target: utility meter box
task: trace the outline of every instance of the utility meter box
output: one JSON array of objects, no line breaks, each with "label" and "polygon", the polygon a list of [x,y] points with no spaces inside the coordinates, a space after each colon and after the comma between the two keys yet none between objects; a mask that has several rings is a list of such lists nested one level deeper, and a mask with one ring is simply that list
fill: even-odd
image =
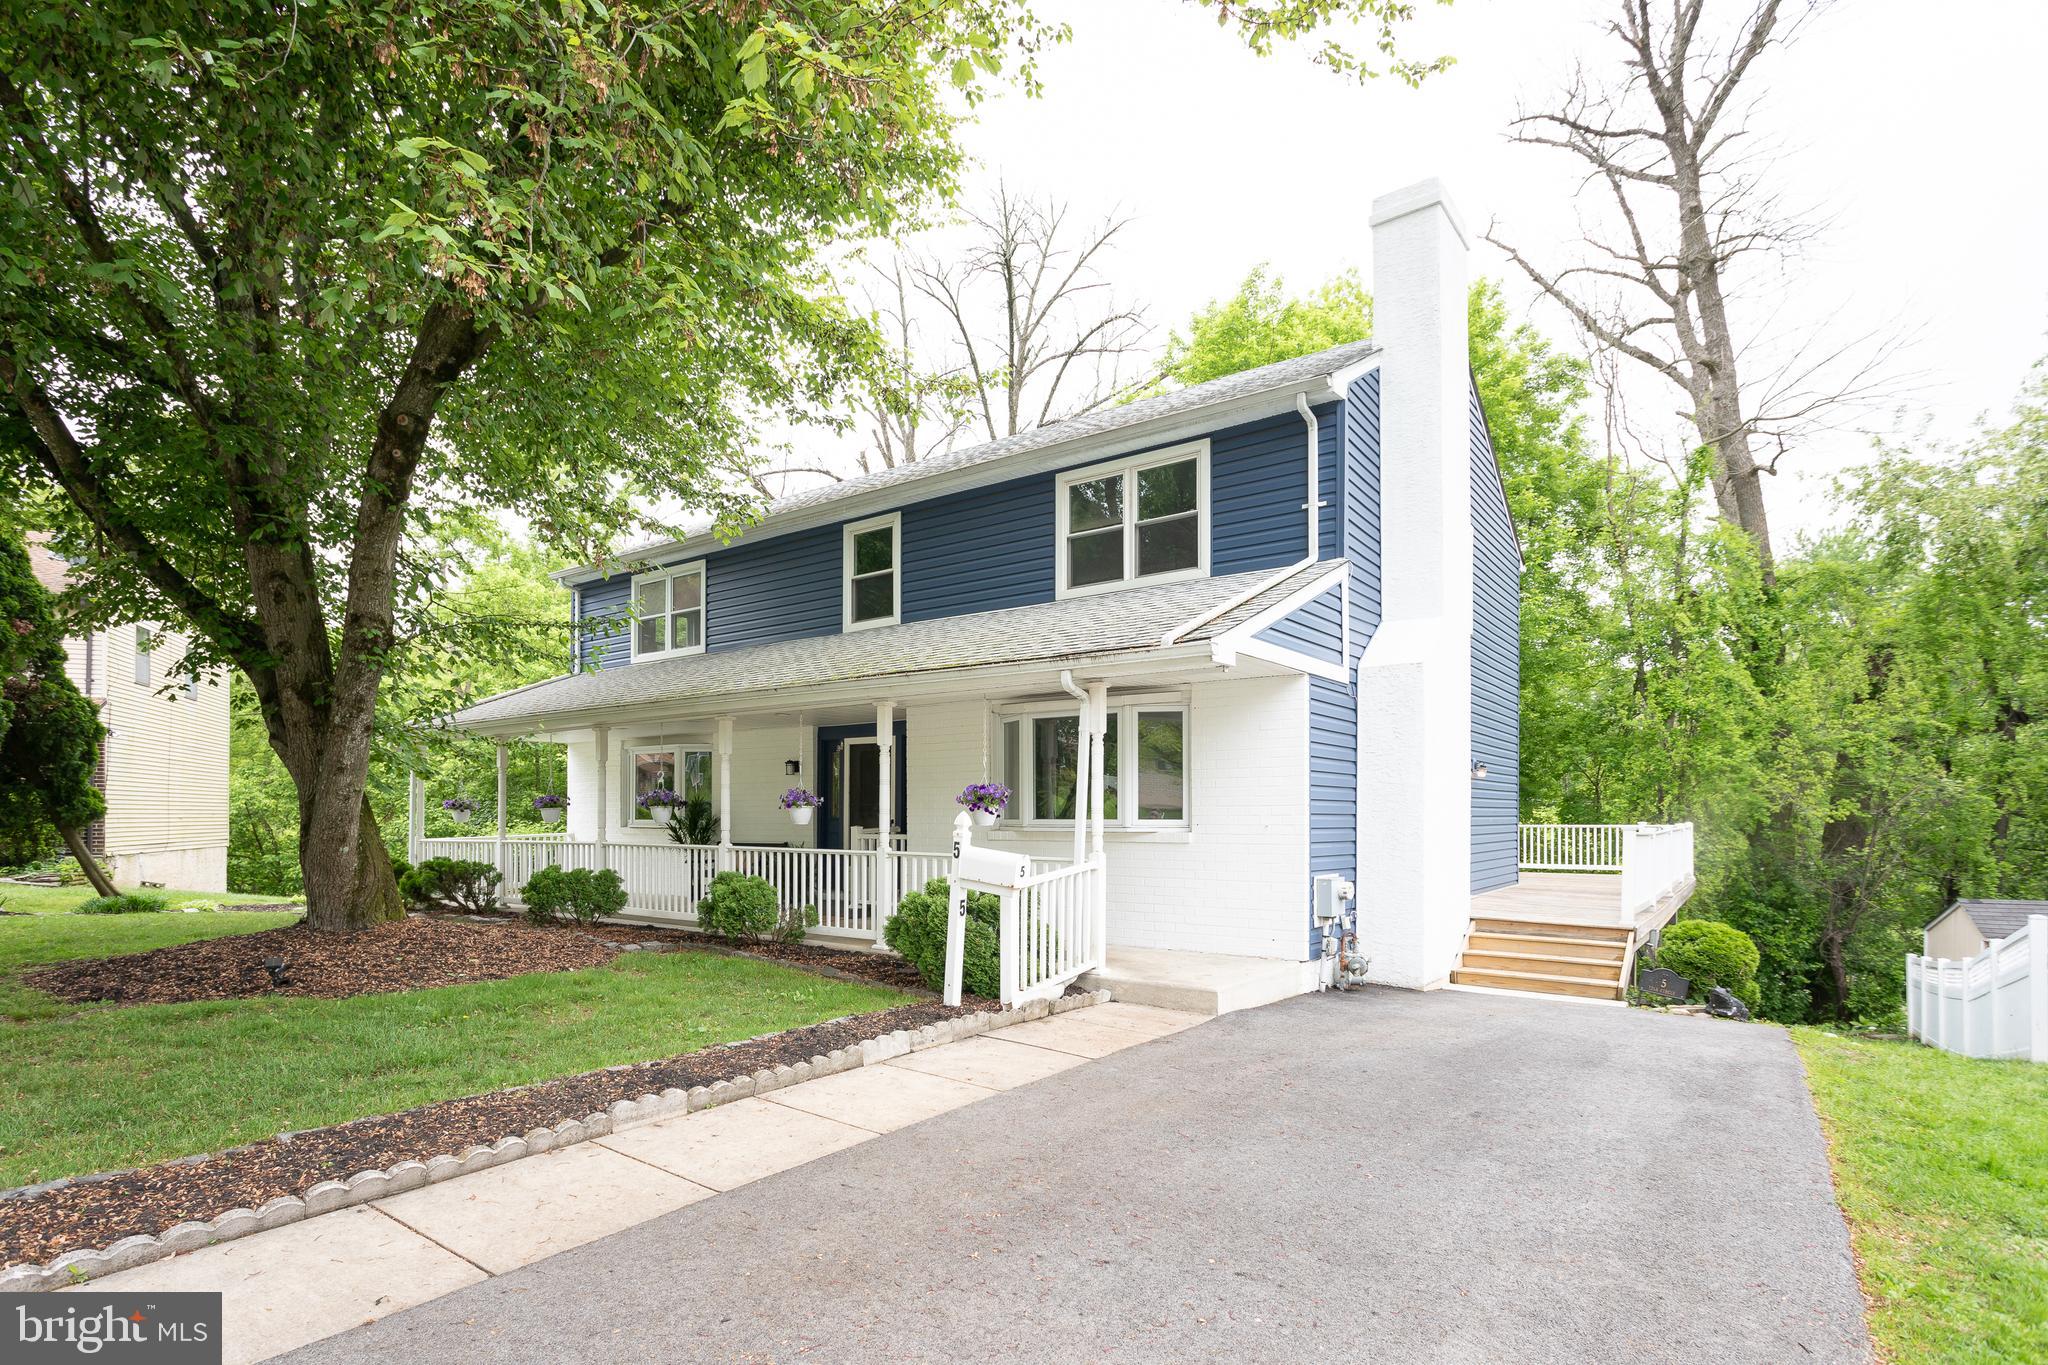
[{"label": "utility meter box", "polygon": [[1313,898],[1314,916],[1318,922],[1329,922],[1341,918],[1346,905],[1356,898],[1354,884],[1337,873],[1317,874],[1313,884]]}]

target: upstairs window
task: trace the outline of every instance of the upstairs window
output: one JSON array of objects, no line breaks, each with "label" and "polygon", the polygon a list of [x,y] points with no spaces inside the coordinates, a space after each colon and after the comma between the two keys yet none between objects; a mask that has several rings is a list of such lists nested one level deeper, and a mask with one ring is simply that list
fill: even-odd
[{"label": "upstairs window", "polygon": [[1057,517],[1060,597],[1101,591],[1131,583],[1168,581],[1206,575],[1208,556],[1208,443],[1198,442],[1126,461],[1067,474],[1059,478]]},{"label": "upstairs window", "polygon": [[705,643],[705,572],[701,562],[634,577],[634,605],[633,656],[636,660],[701,652]]},{"label": "upstairs window", "polygon": [[157,640],[157,630],[154,626],[137,624],[134,634],[134,685],[146,687],[150,685],[152,673],[151,656]]},{"label": "upstairs window", "polygon": [[844,532],[843,557],[844,571],[843,628],[848,631],[896,624],[900,619],[900,516],[890,515],[847,525]]}]

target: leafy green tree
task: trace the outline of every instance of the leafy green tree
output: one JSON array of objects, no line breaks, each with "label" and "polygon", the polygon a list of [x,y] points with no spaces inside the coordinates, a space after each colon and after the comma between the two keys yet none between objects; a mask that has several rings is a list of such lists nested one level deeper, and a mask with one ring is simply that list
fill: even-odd
[{"label": "leafy green tree", "polygon": [[958,164],[952,98],[1057,34],[998,0],[876,8],[846,0],[796,0],[778,7],[528,6],[505,0],[366,0],[211,11],[149,1],[86,11],[14,6],[0,21],[0,135],[16,180],[0,211],[0,474],[9,489],[59,488],[67,500],[61,538],[106,619],[182,616],[199,640],[188,667],[233,666],[248,680],[268,742],[292,780],[310,923],[341,930],[403,913],[366,791],[380,686],[447,579],[444,564],[401,551],[454,509],[518,507],[550,542],[594,556],[616,536],[649,528],[638,509],[666,496],[730,522],[739,516],[745,415],[823,405],[872,354],[872,336],[844,313],[811,261],[834,240],[889,230],[947,186]]},{"label": "leafy green tree", "polygon": [[0,521],[0,840],[28,844],[32,830],[44,825],[55,827],[99,896],[118,894],[83,842],[81,831],[104,813],[104,800],[92,780],[105,731],[91,702],[80,693],[64,671],[63,633],[48,592],[35,577],[25,544],[17,531]]},{"label": "leafy green tree", "polygon": [[1371,332],[1372,310],[1371,296],[1355,272],[1340,274],[1303,296],[1288,296],[1282,277],[1263,264],[1254,268],[1231,298],[1214,301],[1194,315],[1185,334],[1177,330],[1170,335],[1160,367],[1165,377],[1179,385],[1190,385],[1365,338]]}]

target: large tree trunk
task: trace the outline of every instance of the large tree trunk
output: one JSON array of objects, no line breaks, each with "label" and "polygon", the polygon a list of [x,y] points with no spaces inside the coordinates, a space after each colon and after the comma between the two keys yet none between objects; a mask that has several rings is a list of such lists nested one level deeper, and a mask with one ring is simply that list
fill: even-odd
[{"label": "large tree trunk", "polygon": [[355,837],[344,844],[308,837],[313,822],[302,814],[300,856],[307,901],[307,926],[323,932],[348,932],[404,917],[405,911],[395,880],[394,869],[366,796],[361,800]]},{"label": "large tree trunk", "polygon": [[77,828],[59,826],[59,834],[67,848],[98,895],[108,897],[117,895],[118,891],[88,849],[80,832]]}]

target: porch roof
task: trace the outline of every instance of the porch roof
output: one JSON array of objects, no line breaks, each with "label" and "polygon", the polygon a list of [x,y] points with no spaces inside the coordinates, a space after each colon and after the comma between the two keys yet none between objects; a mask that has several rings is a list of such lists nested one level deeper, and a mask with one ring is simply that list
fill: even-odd
[{"label": "porch roof", "polygon": [[1266,570],[1138,588],[988,612],[952,616],[863,631],[801,638],[565,675],[481,700],[449,718],[454,727],[487,731],[664,703],[702,702],[749,694],[1006,665],[1053,663],[1164,650],[1163,637],[1195,620],[1201,623],[1179,635],[1173,648],[1183,652],[1228,634],[1322,577],[1341,575],[1345,561],[1326,560],[1279,579],[1246,601],[1204,622],[1238,595],[1274,577]]}]

